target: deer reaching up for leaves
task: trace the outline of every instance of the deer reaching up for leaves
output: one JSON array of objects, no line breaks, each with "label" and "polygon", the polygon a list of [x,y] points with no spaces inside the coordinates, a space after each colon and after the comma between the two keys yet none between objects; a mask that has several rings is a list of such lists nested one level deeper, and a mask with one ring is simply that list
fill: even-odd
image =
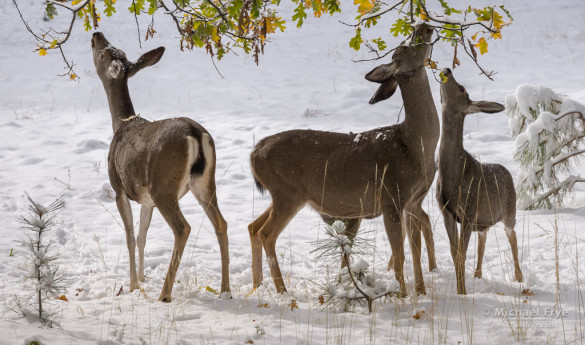
[{"label": "deer reaching up for leaves", "polygon": [[[212,137],[201,125],[188,118],[177,118],[151,122],[136,116],[128,90],[128,79],[142,69],[158,62],[164,53],[163,46],[145,53],[135,62],[129,61],[123,51],[112,46],[101,33],[95,32],[91,40],[94,64],[105,89],[110,109],[114,134],[108,156],[108,172],[111,184],[116,194],[116,203],[124,225],[130,261],[130,291],[139,288],[139,280],[144,282],[144,249],[147,231],[151,220],[153,207],[157,207],[173,232],[175,239],[171,260],[159,300],[169,303],[176,274],[191,228],[180,210],[178,201],[190,190],[203,208],[214,228],[220,247],[222,268],[221,297],[231,298],[229,283],[229,262],[227,225],[217,205],[215,179],[215,149]],[[131,207],[129,200],[133,200],[141,204],[139,235],[135,242]],[[136,270],[135,251],[137,245],[139,253],[138,275]]]},{"label": "deer reaching up for leaves", "polygon": [[[442,132],[439,153],[439,170],[437,186],[437,199],[442,211],[450,245],[451,253],[455,266],[458,294],[466,294],[465,281],[465,257],[472,231],[477,231],[479,236],[477,265],[475,277],[482,278],[482,263],[487,232],[490,227],[499,221],[503,221],[512,252],[516,280],[521,282],[523,278],[518,259],[517,237],[515,232],[516,196],[512,176],[506,168],[498,164],[482,164],[465,151],[463,145],[463,132],[465,115],[479,112],[496,113],[504,110],[504,106],[496,102],[480,101],[471,101],[464,87],[457,83],[449,69],[443,69],[442,73],[445,79],[440,88],[442,108]],[[457,222],[461,223],[461,230],[458,237]]]},{"label": "deer reaching up for leaves", "polygon": [[434,155],[439,136],[439,120],[432,96],[424,64],[430,53],[433,29],[422,24],[415,29],[410,43],[399,46],[393,55],[391,63],[379,66],[366,75],[366,79],[382,84],[369,103],[388,99],[400,85],[405,111],[405,120],[397,125],[375,129],[358,135],[308,130],[293,130],[269,136],[258,143],[251,154],[251,163],[253,175],[260,190],[269,190],[273,204],[248,227],[252,246],[252,266],[254,287],[262,282],[262,248],[264,248],[276,290],[280,293],[286,292],[275,250],[276,240],[287,224],[301,208],[308,204],[327,219],[337,218],[352,220],[349,237],[353,238],[358,229],[356,219],[376,217],[383,214],[385,228],[391,245],[395,275],[402,293],[406,293],[403,271],[404,256],[403,229],[407,233],[413,255],[416,290],[418,294],[426,294],[420,261],[421,251],[421,230],[425,236],[431,269],[436,268],[430,221],[421,204],[434,178],[436,170]]}]

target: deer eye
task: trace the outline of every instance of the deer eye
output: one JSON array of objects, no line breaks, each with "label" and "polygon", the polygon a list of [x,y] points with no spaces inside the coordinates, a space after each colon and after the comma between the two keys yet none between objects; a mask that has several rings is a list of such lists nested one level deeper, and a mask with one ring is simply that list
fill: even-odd
[{"label": "deer eye", "polygon": [[462,93],[466,92],[465,91],[465,89],[461,86],[459,86],[459,91]]}]

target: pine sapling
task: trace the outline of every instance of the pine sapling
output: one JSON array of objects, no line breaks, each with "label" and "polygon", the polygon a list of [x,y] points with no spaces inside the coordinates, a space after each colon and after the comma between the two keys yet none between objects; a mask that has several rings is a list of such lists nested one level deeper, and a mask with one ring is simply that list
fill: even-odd
[{"label": "pine sapling", "polygon": [[[346,226],[343,222],[338,220],[331,225],[325,225],[325,232],[328,237],[315,251],[318,260],[333,259],[333,265],[339,265],[339,258],[349,264],[340,270],[334,281],[327,281],[323,287],[323,303],[337,305],[346,309],[354,303],[366,304],[371,314],[374,301],[382,297],[399,295],[399,285],[396,280],[385,275],[377,274],[372,271],[368,262],[361,257],[368,255],[366,249],[374,248],[364,237],[364,232],[360,233],[363,237],[351,239],[345,235]],[[360,254],[354,260],[352,254]]]},{"label": "pine sapling", "polygon": [[[33,292],[23,298],[17,300],[18,309],[25,317],[31,314],[38,314],[39,319],[49,326],[53,325],[55,310],[47,306],[50,299],[54,299],[57,295],[65,290],[62,284],[64,279],[58,270],[59,266],[57,262],[59,255],[52,249],[53,241],[47,239],[47,234],[55,225],[55,218],[59,210],[63,209],[66,205],[62,196],[46,207],[33,201],[31,197],[25,193],[29,203],[27,214],[16,218],[20,223],[24,224],[23,228],[31,231],[22,236],[20,243],[26,254],[26,262],[21,268],[26,272],[26,276],[31,283]],[[27,305],[32,306],[36,313],[28,311]]]},{"label": "pine sapling", "polygon": [[571,174],[575,163],[585,151],[584,143],[585,133],[585,106],[566,97],[562,97],[549,88],[534,86],[522,85],[517,88],[516,93],[506,96],[506,111],[510,119],[509,123],[512,136],[516,139],[516,148],[513,159],[521,166],[521,172],[518,177],[517,189],[518,197],[518,207],[522,209],[550,208],[562,206],[564,196],[579,182],[585,182],[585,177]]}]

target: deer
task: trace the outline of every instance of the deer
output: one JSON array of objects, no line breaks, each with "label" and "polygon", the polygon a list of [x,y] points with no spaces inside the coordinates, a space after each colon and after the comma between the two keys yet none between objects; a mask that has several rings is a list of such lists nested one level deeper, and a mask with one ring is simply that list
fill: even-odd
[{"label": "deer", "polygon": [[248,226],[252,250],[253,286],[258,287],[263,280],[262,263],[262,248],[266,252],[267,260],[277,293],[287,293],[278,262],[275,249],[276,239],[296,213],[307,204],[319,213],[326,222],[336,219],[348,220],[348,237],[352,238],[358,232],[360,219],[383,216],[384,226],[391,246],[395,276],[400,285],[400,293],[406,295],[406,289],[403,271],[404,258],[403,227],[408,237],[413,257],[416,294],[426,294],[421,267],[421,232],[423,233],[429,254],[435,268],[434,247],[429,216],[422,208],[422,203],[434,178],[436,169],[434,156],[439,137],[439,122],[424,64],[430,54],[433,29],[424,24],[415,28],[411,42],[403,43],[394,52],[390,63],[378,66],[366,75],[367,80],[381,84],[369,103],[373,104],[391,97],[399,86],[404,103],[405,119],[400,124],[375,129],[358,134],[296,129],[269,136],[258,142],[250,156],[253,177],[260,192],[268,191],[272,199],[270,206]]},{"label": "deer", "polygon": [[[474,275],[477,279],[482,277],[482,267],[487,231],[495,224],[502,221],[511,247],[514,264],[515,281],[521,282],[523,278],[518,258],[517,238],[514,228],[516,221],[516,194],[512,177],[509,171],[503,165],[481,163],[464,150],[463,141],[464,120],[467,115],[480,112],[487,113],[497,113],[506,109],[502,104],[488,101],[471,101],[465,88],[456,81],[450,69],[442,69],[442,76],[447,79],[440,85],[440,91],[442,110],[442,129],[439,153],[436,195],[443,217],[450,245],[451,254],[455,267],[458,294],[466,295],[465,276],[465,262],[467,249],[472,232],[478,232],[477,266]],[[457,221],[461,225],[458,233]]]},{"label": "deer", "polygon": [[[112,120],[113,136],[108,155],[108,173],[111,185],[115,193],[115,201],[125,229],[130,265],[130,292],[140,287],[139,281],[144,282],[144,248],[154,206],[159,211],[174,233],[174,246],[169,266],[159,299],[163,302],[170,302],[172,289],[180,262],[191,228],[180,210],[179,201],[188,191],[192,193],[203,209],[215,230],[220,249],[222,271],[221,298],[231,299],[229,280],[229,261],[227,224],[221,213],[217,202],[215,178],[216,155],[214,142],[208,131],[192,119],[185,117],[173,118],[150,122],[136,114],[129,94],[128,79],[144,68],[155,65],[161,58],[166,48],[160,47],[144,53],[134,62],[129,61],[123,51],[111,45],[102,33],[96,31],[91,38],[94,65],[106,93]],[[133,220],[130,199],[141,205],[138,238],[134,237]],[[138,274],[136,269],[135,251],[138,246]]]}]

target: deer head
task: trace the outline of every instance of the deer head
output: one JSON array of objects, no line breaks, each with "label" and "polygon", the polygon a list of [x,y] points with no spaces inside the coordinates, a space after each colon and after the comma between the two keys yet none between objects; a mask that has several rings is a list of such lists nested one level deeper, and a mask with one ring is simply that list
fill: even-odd
[{"label": "deer head", "polygon": [[464,117],[469,114],[477,113],[481,112],[486,113],[497,113],[502,111],[506,108],[501,104],[496,102],[484,101],[473,101],[470,99],[466,89],[455,80],[451,71],[449,68],[445,68],[441,72],[445,78],[440,87],[441,102],[443,109],[447,109],[448,114],[456,114]]},{"label": "deer head", "polygon": [[132,62],[128,60],[125,53],[121,50],[112,46],[101,32],[95,32],[91,40],[91,45],[93,53],[93,60],[99,77],[105,85],[110,83],[119,82],[125,82],[143,68],[156,64],[161,58],[165,50],[164,46],[152,50],[140,56],[136,62]]},{"label": "deer head", "polygon": [[404,42],[393,52],[392,61],[388,64],[384,64],[375,68],[365,76],[366,80],[382,84],[368,103],[373,104],[391,97],[395,92],[400,80],[406,80],[412,76],[419,68],[423,67],[426,59],[430,56],[431,48],[430,41],[433,33],[433,29],[424,23],[415,28],[412,38],[408,44]]}]

